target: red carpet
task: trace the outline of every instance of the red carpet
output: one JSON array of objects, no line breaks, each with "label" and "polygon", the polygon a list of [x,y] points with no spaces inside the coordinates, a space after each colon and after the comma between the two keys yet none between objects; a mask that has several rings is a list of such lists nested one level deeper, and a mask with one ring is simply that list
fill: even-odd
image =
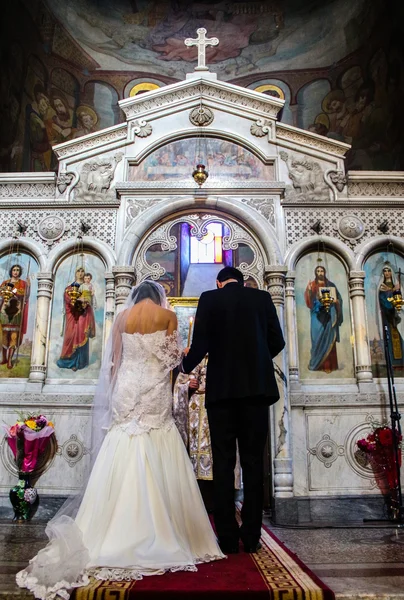
[{"label": "red carpet", "polygon": [[184,572],[168,573],[158,576],[144,577],[142,581],[128,582],[113,582],[93,581],[89,586],[75,590],[71,597],[72,600],[166,600],[193,598],[211,600],[236,598],[240,600],[254,599],[259,600],[334,600],[334,593],[324,584],[263,525],[261,538],[262,548],[257,554],[238,553],[222,560],[209,563],[198,566],[198,572]]}]

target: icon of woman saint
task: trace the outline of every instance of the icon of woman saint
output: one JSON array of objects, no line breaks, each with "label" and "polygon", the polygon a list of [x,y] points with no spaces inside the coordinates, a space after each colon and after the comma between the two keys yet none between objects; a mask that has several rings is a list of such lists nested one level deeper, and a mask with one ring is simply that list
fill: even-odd
[{"label": "icon of woman saint", "polygon": [[[339,329],[343,322],[343,303],[342,298],[335,284],[327,278],[326,270],[323,266],[319,265],[315,268],[315,278],[308,283],[304,294],[306,305],[310,309],[311,353],[309,365],[308,367],[310,371],[323,371],[328,374],[339,369],[336,344],[340,341],[340,334]],[[325,288],[330,289],[330,294],[334,301],[331,305],[328,312],[324,308],[320,301],[321,290]]]},{"label": "icon of woman saint", "polygon": [[65,288],[63,300],[64,306],[63,312],[64,317],[61,335],[63,335],[63,343],[61,355],[56,364],[60,368],[70,369],[74,371],[80,370],[88,367],[90,358],[89,349],[90,343],[90,339],[95,337],[96,333],[94,311],[91,302],[86,301],[86,295],[80,295],[73,305],[70,293],[75,287],[78,291],[85,283],[85,271],[83,267],[77,267],[74,281]]},{"label": "icon of woman saint", "polygon": [[23,268],[19,263],[11,266],[9,273],[9,278],[5,280],[1,283],[1,288],[8,288],[13,295],[7,300],[0,296],[0,320],[2,336],[2,356],[1,365],[7,365],[7,369],[12,369],[15,364],[15,359],[16,353],[27,331],[28,318],[29,282],[22,279]]},{"label": "icon of woman saint", "polygon": [[385,326],[388,331],[388,344],[391,360],[393,367],[404,367],[403,355],[404,357],[403,340],[398,328],[401,318],[390,300],[395,292],[401,289],[400,283],[394,272],[393,268],[389,263],[385,263],[382,269],[382,275],[380,283],[378,287],[378,296],[380,311],[382,331],[381,336],[382,340]]}]

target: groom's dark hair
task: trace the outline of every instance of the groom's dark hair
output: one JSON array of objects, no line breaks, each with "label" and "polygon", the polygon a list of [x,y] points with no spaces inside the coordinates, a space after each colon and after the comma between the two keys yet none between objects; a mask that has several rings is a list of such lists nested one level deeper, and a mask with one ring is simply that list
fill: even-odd
[{"label": "groom's dark hair", "polygon": [[216,278],[218,282],[222,282],[226,281],[230,279],[236,279],[239,285],[244,285],[244,279],[243,275],[240,270],[236,268],[228,266],[219,271]]}]

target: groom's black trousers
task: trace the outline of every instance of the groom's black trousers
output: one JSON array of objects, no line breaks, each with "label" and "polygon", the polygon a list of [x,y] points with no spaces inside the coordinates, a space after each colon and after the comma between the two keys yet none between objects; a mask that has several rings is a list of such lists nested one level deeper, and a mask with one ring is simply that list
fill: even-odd
[{"label": "groom's black trousers", "polygon": [[[214,490],[214,517],[217,535],[221,544],[227,546],[238,545],[239,537],[247,546],[254,546],[259,542],[262,519],[264,485],[263,458],[268,429],[268,399],[256,398],[230,399],[221,401],[207,406],[212,449]],[[242,474],[244,497],[241,513],[242,525],[240,530],[235,517],[234,490],[234,471],[236,463],[236,440],[238,444]]]}]

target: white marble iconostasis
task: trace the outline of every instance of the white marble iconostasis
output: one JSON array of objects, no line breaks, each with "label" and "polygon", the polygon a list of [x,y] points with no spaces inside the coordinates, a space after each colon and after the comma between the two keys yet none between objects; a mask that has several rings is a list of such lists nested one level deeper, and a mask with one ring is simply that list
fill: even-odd
[{"label": "white marble iconostasis", "polygon": [[[379,496],[370,467],[357,460],[355,442],[370,428],[370,420],[384,417],[387,387],[377,318],[380,302],[377,291],[385,262],[391,264],[394,278],[403,265],[404,245],[400,236],[403,228],[404,174],[345,173],[343,157],[349,146],[275,121],[283,101],[253,91],[217,81],[209,72],[120,102],[127,122],[54,147],[59,163],[58,175],[29,173],[0,175],[0,269],[5,269],[16,221],[25,222],[27,231],[18,238],[24,276],[30,263],[31,286],[27,326],[21,356],[24,372],[0,366],[0,419],[12,423],[16,409],[40,410],[55,421],[59,450],[46,471],[37,484],[42,494],[65,495],[79,488],[89,455],[89,415],[103,350],[116,313],[121,311],[133,283],[149,277],[162,282],[171,295],[184,296],[186,235],[202,239],[210,222],[222,226],[223,263],[241,268],[249,285],[270,291],[284,329],[287,347],[275,361],[281,398],[271,409],[271,497],[290,508],[287,519],[299,521],[299,499]],[[76,277],[78,266],[91,275],[92,303],[86,322],[79,316],[77,330],[92,330],[77,363],[67,357],[65,289]],[[321,352],[326,352],[327,339],[318,344],[318,326],[312,316],[309,298],[318,264],[323,266],[338,303],[335,328],[329,332],[328,344],[335,340],[332,358],[324,368]],[[14,477],[4,438],[0,446],[0,491],[4,501]],[[210,175],[202,189],[196,189],[190,174],[202,146]],[[397,393],[401,404],[404,391],[404,377],[397,367]],[[194,117],[202,105],[207,124],[202,131]],[[388,221],[388,230],[380,231],[381,221]]]}]

